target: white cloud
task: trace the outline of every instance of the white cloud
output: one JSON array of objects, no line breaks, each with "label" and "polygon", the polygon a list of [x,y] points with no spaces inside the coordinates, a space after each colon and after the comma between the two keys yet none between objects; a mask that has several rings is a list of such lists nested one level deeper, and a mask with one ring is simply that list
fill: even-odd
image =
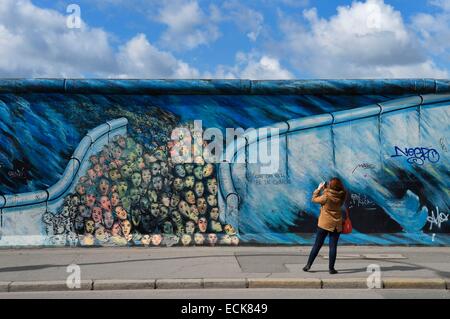
[{"label": "white cloud", "polygon": [[283,68],[277,58],[266,55],[262,55],[253,53],[247,54],[240,52],[236,54],[236,64],[232,67],[220,65],[218,66],[214,75],[207,74],[210,77],[215,78],[232,79],[239,78],[257,80],[284,79],[292,79],[294,76],[287,70]]},{"label": "white cloud", "polygon": [[412,22],[412,26],[419,36],[422,46],[428,50],[432,54],[438,56],[442,56],[444,60],[450,61],[450,0],[436,0],[429,2],[432,4],[442,9],[442,11],[434,14],[430,14],[420,13],[413,17]]},{"label": "white cloud", "polygon": [[175,58],[171,53],[159,50],[151,44],[143,34],[138,34],[123,45],[117,50],[112,47],[108,34],[101,29],[91,28],[83,23],[82,29],[69,29],[66,25],[66,16],[52,10],[42,9],[34,5],[28,0],[0,0],[0,77],[92,77],[187,78],[199,77],[199,72],[184,62]]},{"label": "white cloud", "polygon": [[217,7],[213,6],[209,17],[200,7],[197,1],[174,0],[165,2],[162,8],[160,9],[156,20],[168,26],[167,30],[162,34],[161,39],[162,44],[166,47],[175,50],[188,50],[213,42],[219,38],[220,33],[215,21],[218,14]]},{"label": "white cloud", "polygon": [[281,28],[285,35],[283,47],[284,54],[300,72],[307,72],[313,77],[333,77],[376,78],[385,77],[389,78],[402,77],[448,77],[448,72],[437,67],[434,62],[427,57],[416,36],[405,24],[400,12],[395,10],[392,6],[385,4],[383,0],[368,0],[364,2],[354,2],[349,6],[342,6],[337,8],[337,14],[327,19],[320,18],[316,9],[305,10],[302,15],[307,23],[303,24],[282,16]]},{"label": "white cloud", "polygon": [[195,69],[190,67],[188,64],[178,60],[171,54],[167,52],[160,51],[149,42],[144,34],[139,34],[120,48],[117,59],[119,70],[124,73],[116,75],[112,77],[129,78],[146,78],[156,75],[161,78],[199,78],[199,72]]},{"label": "white cloud", "polygon": [[241,30],[246,33],[246,35],[251,41],[255,42],[258,38],[263,28],[264,24],[264,18],[263,14],[257,11],[243,5],[239,2],[234,0],[232,1],[228,1],[223,4],[223,8],[226,10],[226,18],[234,22],[237,27]]}]

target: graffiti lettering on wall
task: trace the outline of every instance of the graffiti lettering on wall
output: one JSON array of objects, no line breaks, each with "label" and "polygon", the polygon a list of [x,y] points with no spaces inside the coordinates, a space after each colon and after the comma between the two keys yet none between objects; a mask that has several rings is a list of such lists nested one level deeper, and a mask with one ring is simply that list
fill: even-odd
[{"label": "graffiti lettering on wall", "polygon": [[204,161],[202,156],[197,156],[193,162],[181,163],[174,163],[169,155],[172,147],[176,147],[176,143],[169,143],[151,150],[139,143],[131,136],[115,136],[112,142],[105,146],[100,153],[92,155],[89,160],[91,165],[86,174],[80,178],[74,193],[67,196],[59,214],[48,212],[43,215],[46,233],[53,244],[63,244],[88,246],[97,245],[118,245],[171,246],[176,244],[185,245],[236,245],[240,242],[232,225],[222,224],[219,219],[220,214],[217,200],[218,188],[215,165]]},{"label": "graffiti lettering on wall", "polygon": [[281,173],[277,173],[275,174],[252,174],[248,176],[248,181],[257,185],[273,185],[290,184],[292,183],[291,179],[286,175]]},{"label": "graffiti lettering on wall", "polygon": [[375,205],[375,203],[366,196],[368,195],[356,193],[352,193],[350,197],[350,201],[349,208],[358,207],[363,207],[367,209],[368,210],[373,210],[377,209],[374,207],[370,207]]},{"label": "graffiti lettering on wall", "polygon": [[430,148],[421,147],[411,148],[404,148],[404,150],[395,145],[395,154],[390,157],[401,157],[403,156],[408,158],[407,162],[411,164],[423,165],[427,160],[431,163],[435,163],[439,162],[440,158],[440,154],[436,149]]},{"label": "graffiti lettering on wall", "polygon": [[428,215],[427,220],[430,224],[430,226],[429,230],[433,230],[432,229],[435,224],[440,230],[442,223],[448,222],[447,221],[449,220],[449,216],[450,214],[446,214],[442,212],[439,212],[439,207],[436,206],[436,212],[433,210],[431,210],[431,216],[429,216]]}]

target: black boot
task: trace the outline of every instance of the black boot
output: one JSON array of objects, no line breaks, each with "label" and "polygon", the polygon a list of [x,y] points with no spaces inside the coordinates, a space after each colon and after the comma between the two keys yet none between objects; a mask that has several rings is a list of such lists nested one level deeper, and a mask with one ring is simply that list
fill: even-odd
[{"label": "black boot", "polygon": [[312,266],[307,264],[303,269],[303,271],[308,272],[310,269],[311,267]]},{"label": "black boot", "polygon": [[336,274],[339,272],[337,271],[333,268],[334,269],[330,269],[329,272],[331,274]]}]

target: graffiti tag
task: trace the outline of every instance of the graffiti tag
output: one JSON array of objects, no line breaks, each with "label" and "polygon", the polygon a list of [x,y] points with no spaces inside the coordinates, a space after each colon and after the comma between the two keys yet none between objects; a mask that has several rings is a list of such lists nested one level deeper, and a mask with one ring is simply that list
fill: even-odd
[{"label": "graffiti tag", "polygon": [[411,164],[423,165],[427,160],[431,163],[437,163],[440,159],[439,152],[435,149],[422,147],[410,148],[404,148],[404,150],[395,145],[395,154],[390,157],[399,157],[404,156],[408,158],[407,162]]},{"label": "graffiti tag", "polygon": [[[351,194],[350,208],[355,207],[365,207],[374,205],[374,202],[370,200],[367,196],[363,194],[362,194],[355,193]],[[366,208],[370,210],[376,209],[374,208]]]},{"label": "graffiti tag", "polygon": [[441,228],[441,224],[448,221],[450,213],[449,215],[441,212],[440,214],[439,209],[436,205],[436,215],[435,213],[432,209],[431,214],[431,216],[429,216],[428,215],[427,220],[430,224],[430,226],[429,230],[432,230],[433,226],[434,225],[435,225],[439,228]]},{"label": "graffiti tag", "polygon": [[249,176],[249,182],[253,183],[257,185],[276,185],[287,184],[291,184],[291,181],[289,177],[283,174],[279,174],[277,173],[275,174],[254,174]]},{"label": "graffiti tag", "polygon": [[352,172],[352,174],[359,168],[365,169],[366,170],[370,170],[375,169],[375,165],[374,164],[366,163],[361,163],[356,166]]}]

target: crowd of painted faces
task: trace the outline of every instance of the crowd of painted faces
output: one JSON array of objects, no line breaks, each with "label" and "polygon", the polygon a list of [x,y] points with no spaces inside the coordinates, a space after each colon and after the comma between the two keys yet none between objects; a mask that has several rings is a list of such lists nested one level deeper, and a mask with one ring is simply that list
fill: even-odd
[{"label": "crowd of painted faces", "polygon": [[91,246],[96,245],[142,245],[146,246],[199,245],[238,245],[239,239],[233,227],[220,221],[217,197],[218,187],[214,165],[204,161],[202,156],[197,156],[189,163],[174,163],[170,155],[179,142],[172,142],[149,151],[131,137],[117,136],[98,154],[90,157],[91,165],[85,176],[81,177],[73,193],[66,197],[61,213],[57,215],[49,213],[44,214],[43,220],[47,227],[47,234],[57,237],[63,234],[72,239],[71,245]]}]

